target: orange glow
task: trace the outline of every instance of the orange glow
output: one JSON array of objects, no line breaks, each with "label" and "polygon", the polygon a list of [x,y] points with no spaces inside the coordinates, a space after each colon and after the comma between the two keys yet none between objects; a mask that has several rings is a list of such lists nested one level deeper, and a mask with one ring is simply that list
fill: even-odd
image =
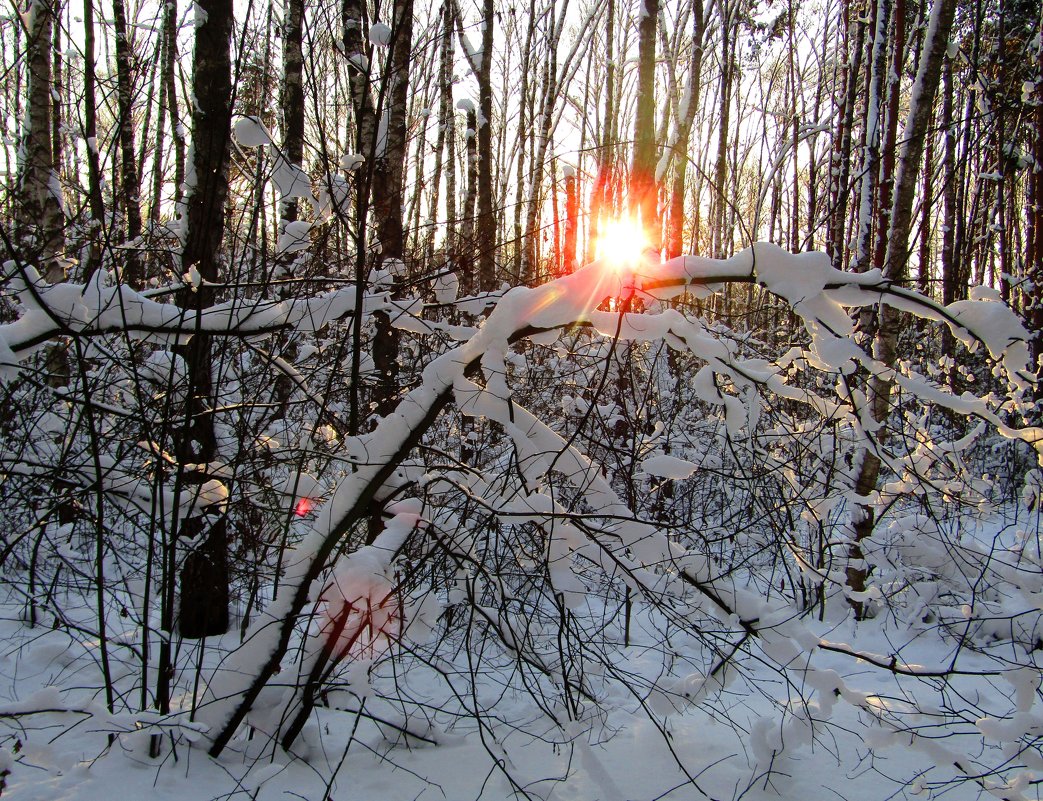
[{"label": "orange glow", "polygon": [[642,261],[645,251],[650,245],[650,240],[644,228],[636,218],[627,216],[607,220],[600,225],[596,246],[596,256],[618,270],[635,267]]},{"label": "orange glow", "polygon": [[360,595],[352,601],[345,601],[340,608],[327,609],[327,614],[332,615],[327,626],[328,636],[336,636],[335,649],[341,656],[357,660],[373,659],[383,653],[401,636],[403,617],[398,594],[392,587],[377,579],[373,584],[350,587]]},{"label": "orange glow", "polygon": [[314,503],[312,499],[306,497],[302,497],[297,502],[294,508],[294,514],[300,517],[305,517],[311,512],[314,506]]}]

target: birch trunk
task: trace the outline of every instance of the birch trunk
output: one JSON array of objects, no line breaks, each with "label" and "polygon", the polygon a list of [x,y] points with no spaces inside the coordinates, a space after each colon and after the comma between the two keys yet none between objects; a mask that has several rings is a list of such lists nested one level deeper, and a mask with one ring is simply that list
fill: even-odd
[{"label": "birch trunk", "polygon": [[54,20],[52,6],[45,0],[33,0],[29,10],[27,25],[27,123],[23,137],[24,160],[21,165],[20,188],[16,220],[19,243],[23,250],[23,258],[39,263],[47,280],[55,283],[65,280],[65,268],[62,256],[64,248],[64,217],[59,198],[61,189],[56,170],[52,146],[52,57],[51,50]]},{"label": "birch trunk", "polygon": [[[899,286],[908,282],[909,239],[912,226],[914,199],[919,170],[955,12],[956,0],[935,0],[905,124],[895,183],[894,199],[891,210],[884,276]],[[870,379],[867,400],[873,421],[880,427],[876,431],[867,433],[876,440],[864,452],[856,481],[856,493],[866,498],[877,486],[881,465],[876,449],[882,442],[889,410],[893,380],[888,374],[877,374]],[[861,544],[872,532],[875,520],[875,510],[867,504],[858,506],[849,554],[851,561],[847,570],[848,587],[855,592],[864,592],[868,575]],[[897,361],[897,348],[901,322],[899,312],[889,305],[881,304],[873,352],[874,358],[885,368],[893,368]],[[865,611],[863,601],[856,599],[851,602],[857,617],[862,617]]]}]

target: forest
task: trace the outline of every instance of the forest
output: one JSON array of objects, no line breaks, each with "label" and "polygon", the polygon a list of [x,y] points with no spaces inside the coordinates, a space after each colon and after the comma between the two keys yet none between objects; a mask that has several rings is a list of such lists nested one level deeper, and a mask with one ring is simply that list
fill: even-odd
[{"label": "forest", "polygon": [[9,0],[0,20],[0,795],[13,799],[406,800],[658,801],[662,799],[1041,799],[1043,789],[1043,215],[1043,7],[1035,0]]}]

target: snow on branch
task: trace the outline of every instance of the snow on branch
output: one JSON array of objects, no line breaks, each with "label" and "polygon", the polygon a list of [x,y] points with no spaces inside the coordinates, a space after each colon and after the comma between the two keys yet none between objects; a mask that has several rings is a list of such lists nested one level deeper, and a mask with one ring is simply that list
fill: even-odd
[{"label": "snow on branch", "polygon": [[[467,340],[432,360],[423,371],[420,383],[403,397],[396,410],[348,445],[351,452],[366,455],[342,481],[305,536],[286,556],[285,591],[267,608],[210,683],[200,717],[211,726],[211,755],[219,754],[280,667],[301,615],[317,596],[316,581],[333,565],[343,540],[371,515],[393,478],[445,408],[455,401],[463,415],[486,418],[501,425],[516,450],[524,496],[505,499],[486,494],[483,501],[492,511],[524,516],[552,533],[550,582],[570,604],[583,589],[570,573],[577,562],[594,565],[640,592],[680,598],[694,588],[703,598],[708,612],[734,623],[772,649],[813,651],[819,642],[793,621],[790,608],[776,607],[714,568],[704,555],[680,548],[656,525],[638,518],[584,452],[514,400],[507,382],[506,356],[515,342],[584,324],[617,341],[664,341],[707,362],[696,390],[703,400],[724,405],[729,432],[752,425],[757,410],[719,387],[714,375],[724,375],[735,388],[761,386],[831,417],[842,405],[787,384],[779,365],[737,357],[734,349],[700,322],[669,308],[639,313],[605,311],[605,301],[668,300],[687,292],[705,293],[731,282],[757,283],[789,303],[812,337],[805,359],[819,370],[844,375],[860,364],[876,375],[895,370],[872,359],[853,343],[850,308],[883,303],[944,324],[965,343],[982,343],[1017,388],[1029,385],[1027,334],[1007,306],[987,298],[943,306],[886,280],[877,270],[856,275],[833,269],[824,254],[791,255],[772,245],[759,244],[723,262],[687,255],[662,264],[650,259],[628,271],[600,261],[536,288],[517,287],[503,294],[484,323]],[[965,414],[978,414],[1005,433],[1037,444],[1042,438],[1038,430],[1007,428],[983,400],[957,397],[908,376],[898,378],[905,390]],[[594,515],[568,522],[552,488],[564,481]],[[340,558],[336,573],[347,571],[370,551],[357,551]],[[438,474],[425,474],[424,482],[438,481]]]},{"label": "snow on branch", "polygon": [[[0,377],[9,380],[17,372],[18,364],[49,341],[61,336],[90,337],[120,332],[140,340],[163,344],[181,341],[200,331],[216,336],[253,337],[268,335],[281,330],[318,331],[331,322],[353,314],[356,306],[356,288],[348,286],[310,297],[281,300],[261,297],[249,298],[237,297],[199,311],[153,300],[114,279],[111,273],[99,270],[87,284],[47,284],[32,267],[7,261],[3,269],[17,296],[21,307],[18,320],[0,325]],[[365,297],[364,308],[367,312],[384,307],[387,301],[385,292]]]}]

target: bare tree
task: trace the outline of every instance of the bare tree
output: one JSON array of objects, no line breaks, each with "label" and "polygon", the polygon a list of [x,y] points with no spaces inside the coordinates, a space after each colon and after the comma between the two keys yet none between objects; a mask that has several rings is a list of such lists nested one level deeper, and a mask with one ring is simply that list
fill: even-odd
[{"label": "bare tree", "polygon": [[639,218],[653,247],[658,249],[661,237],[658,209],[658,190],[656,176],[655,69],[657,24],[659,16],[659,0],[644,0],[639,13],[637,98],[633,129],[634,144],[630,180],[630,213]]},{"label": "bare tree", "polygon": [[[191,284],[178,294],[186,319],[201,324],[202,310],[214,304],[214,286],[220,279],[223,224],[228,192],[232,107],[231,47],[233,16],[231,0],[206,0],[199,5],[206,18],[196,27],[193,63],[192,163],[186,196],[185,235],[180,264]],[[181,534],[201,542],[186,558],[181,572],[179,631],[186,637],[202,637],[226,632],[228,625],[229,580],[227,518],[223,515],[202,514],[185,520]],[[204,469],[217,456],[217,442],[212,411],[215,400],[211,338],[201,330],[181,349],[187,365],[189,383],[184,428],[178,439],[178,458],[181,465],[204,466],[184,469],[184,492],[194,492],[209,479]]]},{"label": "bare tree", "polygon": [[52,283],[64,280],[64,217],[61,206],[61,189],[54,159],[52,133],[52,46],[54,19],[52,5],[46,0],[33,0],[29,7],[26,35],[27,61],[27,110],[25,128],[22,134],[25,155],[20,167],[20,199],[16,209],[16,223],[22,248],[45,266],[45,277]]},{"label": "bare tree", "polygon": [[140,284],[142,278],[140,263],[136,251],[142,230],[139,175],[135,145],[133,100],[135,89],[131,72],[133,59],[124,0],[113,0],[113,17],[115,25],[115,43],[117,74],[117,92],[119,123],[121,199],[126,222],[126,233],[128,249],[125,272],[125,278],[133,284]]},{"label": "bare tree", "polygon": [[[916,81],[904,130],[891,212],[884,277],[899,286],[908,283],[909,241],[914,209],[913,204],[924,148],[955,13],[955,0],[935,0],[917,73]],[[881,303],[873,350],[873,357],[888,369],[896,364],[901,317],[897,308]],[[855,516],[853,542],[850,555],[854,564],[847,569],[849,587],[856,592],[864,592],[867,570],[862,561],[864,557],[860,544],[872,533],[875,513],[872,507],[862,505]],[[870,378],[868,400],[873,419],[881,424],[889,415],[893,378],[878,374]],[[862,497],[868,497],[875,489],[880,474],[881,460],[870,446],[863,455],[855,483],[855,492]],[[859,599],[852,603],[859,617],[864,613],[864,606]]]}]

